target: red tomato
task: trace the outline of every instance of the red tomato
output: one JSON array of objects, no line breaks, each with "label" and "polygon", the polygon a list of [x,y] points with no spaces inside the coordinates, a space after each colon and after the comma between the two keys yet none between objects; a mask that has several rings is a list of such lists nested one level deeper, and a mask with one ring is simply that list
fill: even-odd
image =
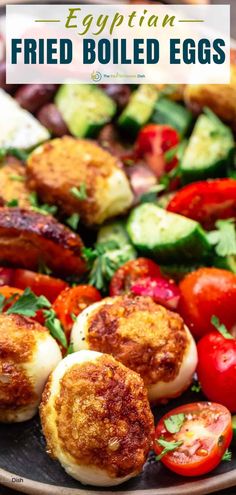
[{"label": "red tomato", "polygon": [[68,339],[73,325],[73,320],[71,315],[78,315],[88,306],[96,302],[101,300],[101,295],[97,289],[89,285],[82,285],[71,288],[66,288],[57,298],[53,304],[53,308],[61,322]]},{"label": "red tomato", "polygon": [[234,217],[236,217],[236,180],[227,178],[208,181],[203,181],[188,185],[184,187],[174,195],[167,208],[169,211],[183,215],[199,222],[206,228],[211,228],[217,219],[224,219]]},{"label": "red tomato", "polygon": [[236,413],[236,340],[231,338],[226,338],[217,331],[214,331],[203,337],[198,344],[198,356],[199,358],[197,371],[198,377],[202,387],[203,392],[209,400],[220,402],[232,412]]},{"label": "red tomato", "polygon": [[149,277],[143,278],[131,286],[131,290],[134,294],[144,296],[148,296],[152,298],[155,302],[161,304],[171,310],[176,310],[178,306],[180,296],[180,292],[178,287],[173,280],[169,280],[161,276],[157,277]]},{"label": "red tomato", "polygon": [[28,287],[38,296],[43,295],[48,298],[49,302],[53,302],[63,289],[64,290],[68,285],[66,282],[60,279],[49,276],[48,275],[40,274],[28,270],[20,269],[14,269],[13,272],[13,276],[11,282],[13,286],[24,290],[24,289]]},{"label": "red tomato", "polygon": [[167,151],[179,144],[179,136],[176,130],[170,126],[166,125],[149,124],[142,128],[138,135],[135,146],[135,150],[138,157],[144,158],[147,164],[154,172],[157,177],[161,177],[165,171],[166,173],[177,165],[177,158],[174,158],[167,164],[164,156]]},{"label": "red tomato", "polygon": [[127,262],[123,265],[117,270],[112,278],[110,285],[110,296],[114,296],[122,294],[128,292],[130,288],[135,282],[139,281],[144,278],[149,277],[156,277],[160,276],[160,270],[157,264],[151,260],[146,258],[139,258]]},{"label": "red tomato", "polygon": [[214,328],[211,323],[212,316],[216,315],[223,324],[231,331],[236,323],[236,275],[228,271],[215,268],[201,268],[196,271],[189,274],[179,283],[180,293],[180,300],[178,310],[181,315],[195,337],[199,338],[213,330]]},{"label": "red tomato", "polygon": [[[8,299],[12,297],[12,300],[10,303],[4,305],[4,312],[14,304],[17,300],[23,293],[23,290],[15,287],[7,286],[9,285],[3,285],[5,286],[0,286],[0,294],[4,296],[7,300]],[[44,319],[43,312],[42,310],[38,310],[35,316],[31,318],[36,321],[42,325],[44,325]]]},{"label": "red tomato", "polygon": [[[220,462],[224,453],[228,447],[232,439],[232,435],[231,414],[225,407],[219,404],[206,402],[200,402],[181,406],[167,413],[159,422],[156,429],[154,449],[159,456],[165,448],[159,444],[158,440],[164,440],[168,442],[182,442],[175,449],[166,453],[161,460],[169,469],[183,476],[197,476],[205,474],[214,469]],[[180,414],[180,423],[176,426],[175,433],[171,433],[174,419]]]}]

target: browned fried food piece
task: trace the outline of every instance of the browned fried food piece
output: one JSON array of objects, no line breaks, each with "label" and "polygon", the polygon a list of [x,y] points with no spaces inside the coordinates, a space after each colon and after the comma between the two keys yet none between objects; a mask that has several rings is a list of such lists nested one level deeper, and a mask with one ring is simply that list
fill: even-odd
[{"label": "browned fried food piece", "polygon": [[18,160],[9,158],[0,165],[0,201],[2,205],[17,199],[19,208],[30,208],[30,203],[29,199],[30,191],[26,184],[26,167]]},{"label": "browned fried food piece", "polygon": [[177,314],[168,310],[155,302],[149,297],[134,297],[131,293],[111,298],[106,298],[86,308],[78,317],[73,327],[71,337],[74,350],[88,349],[106,353],[112,355],[126,366],[140,374],[148,390],[150,400],[154,402],[179,395],[190,384],[197,363],[195,343],[184,323],[183,319]]},{"label": "browned fried food piece", "polygon": [[15,208],[0,207],[0,264],[21,267],[36,271],[41,263],[45,264],[56,274],[62,275],[82,274],[85,270],[85,264],[81,257],[81,249],[83,245],[80,237],[49,215],[45,215],[31,211]]},{"label": "browned fried food piece", "polygon": [[51,337],[47,329],[43,327],[38,323],[24,316],[16,314],[9,315],[5,314],[0,314],[0,421],[7,422],[23,421],[29,419],[36,413],[43,389],[48,376],[61,359],[61,355],[59,347],[55,340]]},{"label": "browned fried food piece", "polygon": [[198,114],[202,111],[204,107],[209,107],[215,114],[229,125],[233,127],[234,131],[236,131],[236,50],[231,50],[231,79],[229,84],[209,85],[186,85],[184,93],[184,100],[186,104],[194,113]]},{"label": "browned fried food piece", "polygon": [[70,355],[62,361],[52,374],[44,392],[40,410],[43,429],[47,442],[48,450],[52,456],[58,459],[69,474],[86,484],[93,484],[100,486],[116,485],[137,474],[141,471],[152,443],[152,436],[154,427],[152,414],[148,402],[146,389],[140,376],[127,368],[110,356],[88,351],[82,351]]},{"label": "browned fried food piece", "polygon": [[[92,141],[79,139],[67,136],[45,143],[38,148],[29,156],[27,170],[29,187],[37,192],[41,200],[46,203],[58,205],[62,213],[70,215],[77,211],[86,224],[100,224],[107,218],[122,213],[131,205],[133,197],[128,180],[124,172],[119,166],[118,159]],[[86,195],[76,195],[76,188],[80,193],[81,189],[86,191]]]}]

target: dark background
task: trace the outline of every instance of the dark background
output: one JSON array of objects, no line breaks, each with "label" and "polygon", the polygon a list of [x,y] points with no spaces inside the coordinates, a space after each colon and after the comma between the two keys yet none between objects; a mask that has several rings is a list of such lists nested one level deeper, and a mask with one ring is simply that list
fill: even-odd
[{"label": "dark background", "polygon": [[[236,0],[212,0],[211,3],[214,4],[220,4],[220,5],[224,4],[228,5],[229,3],[231,6],[231,37],[236,39]],[[17,492],[5,487],[1,486],[0,487],[0,495],[16,495]],[[233,487],[233,488],[219,492],[218,491],[218,495],[236,495],[236,487]],[[171,3],[181,3],[181,1],[174,1]],[[119,3],[119,0],[117,0],[116,4],[117,3]],[[11,470],[11,468],[9,465],[9,470]],[[142,495],[141,493],[140,491],[140,495]]]}]

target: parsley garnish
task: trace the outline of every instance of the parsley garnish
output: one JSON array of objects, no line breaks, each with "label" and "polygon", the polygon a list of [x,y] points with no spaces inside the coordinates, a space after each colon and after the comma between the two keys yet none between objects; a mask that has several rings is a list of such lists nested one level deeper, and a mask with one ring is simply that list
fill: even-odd
[{"label": "parsley garnish", "polygon": [[172,441],[172,442],[164,440],[164,439],[161,438],[155,441],[164,448],[163,449],[161,453],[156,457],[156,461],[159,461],[163,456],[179,447],[183,444],[183,441]]},{"label": "parsley garnish", "polygon": [[23,182],[25,182],[26,178],[25,176],[21,175],[15,175],[13,174],[9,176],[10,179],[14,181]]},{"label": "parsley garnish", "polygon": [[166,189],[168,189],[170,185],[172,179],[179,177],[180,177],[180,163],[183,157],[185,150],[187,146],[187,140],[184,140],[181,142],[176,146],[170,149],[166,152],[164,156],[166,163],[168,163],[172,161],[175,156],[179,160],[179,164],[167,173],[162,176],[159,181],[160,183],[164,185]]},{"label": "parsley garnish", "polygon": [[[45,308],[49,308],[51,305],[49,301],[48,301],[46,297],[42,296],[37,297],[30,289],[31,288],[26,288],[21,296],[17,300],[6,312],[8,314],[18,314],[30,317],[34,317],[39,309]],[[7,299],[6,302],[10,302]]]},{"label": "parsley garnish", "polygon": [[178,414],[172,415],[165,419],[164,422],[165,426],[167,431],[171,433],[175,433],[179,432],[185,420],[185,415],[182,413]]},{"label": "parsley garnish", "polygon": [[75,186],[70,189],[71,194],[77,199],[82,200],[83,200],[87,199],[86,184],[84,183],[82,183],[79,188],[75,187]]},{"label": "parsley garnish", "polygon": [[50,275],[52,274],[52,270],[46,265],[42,259],[40,261],[39,259],[38,268],[38,272],[42,274]]},{"label": "parsley garnish", "polygon": [[211,244],[215,246],[215,250],[216,254],[223,257],[230,255],[236,255],[236,238],[235,219],[229,219],[227,220],[218,220],[216,223],[217,230],[214,230],[208,233],[208,239]]},{"label": "parsley garnish", "polygon": [[201,390],[201,385],[196,379],[191,387],[191,391],[194,392],[199,393]]},{"label": "parsley garnish", "polygon": [[70,345],[68,347],[67,351],[67,355],[71,354],[75,351],[73,349],[73,345],[71,342]]},{"label": "parsley garnish", "polygon": [[232,459],[232,452],[228,449],[227,449],[224,454],[222,458],[222,461],[225,461],[230,462]]},{"label": "parsley garnish", "polygon": [[220,323],[219,319],[214,314],[211,319],[211,322],[220,333],[221,335],[227,339],[234,339],[234,338],[228,331],[224,324]]},{"label": "parsley garnish", "polygon": [[17,158],[22,161],[26,161],[26,160],[28,157],[28,152],[13,147],[5,148],[1,147],[3,148],[0,148],[0,159],[4,159],[7,155],[13,156]]},{"label": "parsley garnish", "polygon": [[127,261],[134,258],[134,251],[131,245],[127,244],[122,247],[114,240],[112,240],[102,243],[97,243],[94,248],[83,248],[82,254],[87,263],[88,269],[92,269],[89,276],[89,283],[95,287],[100,290],[105,290],[108,283],[114,274],[117,269]]},{"label": "parsley garnish", "polygon": [[17,299],[12,306],[7,309],[6,314],[17,314],[29,317],[34,317],[37,311],[41,309],[43,310],[43,315],[45,319],[45,323],[44,324],[48,329],[53,337],[61,343],[63,347],[67,348],[67,340],[64,331],[60,322],[56,315],[55,311],[52,309],[51,304],[45,296],[37,296],[32,292],[30,288],[26,288],[23,293],[19,298],[17,293],[7,299],[0,294],[0,311],[2,312],[5,306],[11,302],[17,297]]},{"label": "parsley garnish", "polygon": [[45,321],[45,325],[49,330],[52,336],[60,342],[64,348],[67,348],[67,340],[63,329],[60,321],[56,316],[56,315],[55,311],[51,308],[48,310],[44,310],[43,315],[44,313]]},{"label": "parsley garnish", "polygon": [[80,218],[80,215],[77,213],[73,213],[66,221],[67,225],[69,225],[72,229],[76,231],[77,230]]},{"label": "parsley garnish", "polygon": [[17,207],[19,203],[18,200],[19,199],[13,199],[9,201],[6,203],[6,206],[11,207]]},{"label": "parsley garnish", "polygon": [[56,205],[50,205],[46,204],[40,205],[38,201],[37,193],[36,192],[32,192],[29,196],[29,201],[31,206],[33,210],[37,212],[45,215],[49,214],[53,215],[56,214],[58,209]]}]

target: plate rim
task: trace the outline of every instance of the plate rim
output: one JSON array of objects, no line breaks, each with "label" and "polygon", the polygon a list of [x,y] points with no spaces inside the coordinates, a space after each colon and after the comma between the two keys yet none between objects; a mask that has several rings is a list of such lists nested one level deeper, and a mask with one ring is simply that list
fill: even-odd
[{"label": "plate rim", "polygon": [[19,475],[10,472],[0,468],[0,484],[16,491],[31,495],[115,495],[189,495],[189,489],[191,486],[191,495],[205,495],[224,489],[236,486],[236,468],[228,472],[197,480],[191,482],[191,478],[186,479],[186,481],[174,487],[157,488],[128,490],[119,491],[119,492],[111,490],[101,491],[97,492],[86,488],[70,488],[63,486],[53,485],[32,480],[28,478],[22,477],[23,482],[19,483],[13,483],[11,478],[19,478]]}]

